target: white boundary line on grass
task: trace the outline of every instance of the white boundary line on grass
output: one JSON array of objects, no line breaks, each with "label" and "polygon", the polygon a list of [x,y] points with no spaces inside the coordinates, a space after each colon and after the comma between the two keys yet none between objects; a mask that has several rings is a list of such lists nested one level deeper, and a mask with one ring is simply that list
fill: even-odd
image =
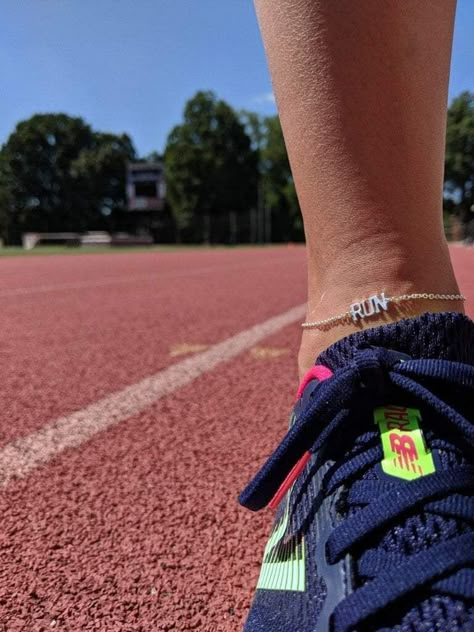
[{"label": "white boundary line on grass", "polygon": [[306,306],[302,304],[258,324],[214,345],[207,350],[178,362],[139,382],[114,393],[80,410],[51,422],[37,431],[9,443],[0,449],[0,487],[5,487],[11,482],[25,477],[36,468],[50,461],[67,449],[75,448],[86,442],[99,433],[146,409],[163,397],[188,384],[203,374],[210,371],[218,365],[235,357],[263,339],[304,318]]}]

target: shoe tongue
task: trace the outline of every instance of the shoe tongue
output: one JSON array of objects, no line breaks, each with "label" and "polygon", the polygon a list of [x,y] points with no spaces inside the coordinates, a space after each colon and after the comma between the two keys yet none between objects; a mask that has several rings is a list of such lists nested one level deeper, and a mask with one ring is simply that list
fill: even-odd
[{"label": "shoe tongue", "polygon": [[[392,433],[399,445],[404,446],[406,451],[401,450],[398,457],[395,453],[387,454],[385,443],[383,460],[371,467],[361,476],[361,480],[379,480],[392,483],[394,492],[397,487],[437,471],[446,470],[466,464],[464,455],[447,442],[438,438],[437,446],[444,444],[444,449],[440,447],[432,449],[427,446],[425,429],[429,424],[420,419],[419,430],[412,434],[396,430]],[[421,551],[441,541],[466,532],[465,526],[460,520],[430,513],[422,510],[414,515],[402,517],[389,527],[381,530],[379,538],[374,537],[373,545],[387,552],[411,555]],[[406,441],[410,440],[418,451],[416,459],[410,460],[411,450]],[[417,433],[424,433],[424,437]]]},{"label": "shoe tongue", "polygon": [[[462,314],[454,313],[426,313],[418,317],[355,333],[337,342],[320,355],[317,362],[333,370],[344,367],[353,358],[355,351],[366,345],[382,347],[406,354],[414,358],[432,358],[474,364],[474,323]],[[446,541],[467,531],[470,527],[463,521],[422,511],[414,515],[402,518],[390,527],[382,530],[378,538],[374,538],[373,545],[377,549],[396,554],[412,555],[442,541]],[[430,597],[417,607],[406,612],[402,619],[408,628],[427,625],[430,621],[437,620],[448,624],[452,606],[464,611],[464,604],[444,597],[441,599]],[[436,469],[448,469],[465,462],[462,454],[446,441],[446,449],[433,450]],[[362,479],[387,479],[379,463],[362,474]],[[421,419],[420,426],[425,435],[429,420]],[[402,478],[390,477],[397,485],[406,483]],[[438,612],[441,605],[443,613]],[[350,513],[358,510],[354,507]]]},{"label": "shoe tongue", "polygon": [[369,345],[378,346],[404,353],[414,358],[426,358],[450,360],[474,365],[474,322],[462,314],[451,312],[445,313],[425,313],[415,318],[406,319],[398,322],[357,332],[342,339],[331,346],[318,357],[317,364],[325,365],[333,371],[346,365],[348,361],[352,359],[355,351],[362,345]]},{"label": "shoe tongue", "polygon": [[[425,313],[417,317],[357,332],[342,339],[331,346],[319,356],[316,363],[327,367],[333,371],[343,367],[352,360],[361,347],[370,345],[387,349],[408,355],[412,358],[422,358],[441,359],[474,365],[474,322],[463,314],[452,312],[444,313]],[[438,469],[449,469],[465,462],[463,455],[448,442],[441,439],[441,443],[447,448],[434,450]],[[422,418],[421,430],[430,441],[429,426]],[[400,402],[390,402],[395,405]],[[373,472],[368,475],[374,477]]]}]

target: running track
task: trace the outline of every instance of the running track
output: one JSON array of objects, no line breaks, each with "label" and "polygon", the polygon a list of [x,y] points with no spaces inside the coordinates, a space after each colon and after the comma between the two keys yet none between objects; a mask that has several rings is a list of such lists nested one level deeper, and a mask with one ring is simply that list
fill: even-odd
[{"label": "running track", "polygon": [[[295,359],[305,292],[303,248],[273,248],[263,249],[0,259],[0,518],[0,631],[120,631],[195,630],[213,632],[239,630],[248,609],[271,519],[270,513],[252,515],[236,506],[236,495],[283,434],[296,383]],[[474,250],[454,246],[452,254],[461,288],[469,297],[468,312],[474,314]]]}]

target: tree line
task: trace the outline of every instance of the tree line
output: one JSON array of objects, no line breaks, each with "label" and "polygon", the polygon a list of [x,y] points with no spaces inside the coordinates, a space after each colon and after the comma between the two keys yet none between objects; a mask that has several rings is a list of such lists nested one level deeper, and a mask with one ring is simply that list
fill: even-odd
[{"label": "tree line", "polygon": [[[166,204],[157,223],[160,227],[156,239],[188,243],[227,243],[299,241],[304,239],[303,226],[280,123],[277,116],[263,116],[247,111],[236,111],[213,93],[200,91],[185,104],[182,122],[169,132],[163,157],[155,152],[149,156],[139,157],[130,137],[93,130],[83,119],[62,114],[39,114],[19,123],[0,150],[0,237],[8,244],[20,243],[22,233],[103,230],[113,232],[119,229],[126,210],[126,166],[129,161],[163,160],[166,180]],[[448,113],[445,177],[445,211],[455,216],[474,235],[474,93],[464,92],[452,101]]]}]

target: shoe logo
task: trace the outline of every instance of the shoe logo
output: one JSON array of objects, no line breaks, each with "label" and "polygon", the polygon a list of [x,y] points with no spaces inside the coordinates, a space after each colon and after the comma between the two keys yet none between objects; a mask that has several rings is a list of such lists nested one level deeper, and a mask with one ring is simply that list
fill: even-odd
[{"label": "shoe logo", "polygon": [[305,592],[305,545],[304,538],[296,535],[287,535],[287,529],[289,522],[289,507],[290,491],[285,499],[286,505],[283,516],[276,524],[265,549],[263,561],[257,587],[259,589],[293,591]]},{"label": "shoe logo", "polygon": [[422,431],[420,427],[421,415],[418,409],[395,406],[387,406],[374,409],[374,418],[380,430],[384,455],[381,465],[382,469],[386,474],[407,480],[413,480],[432,473],[436,470],[431,452],[427,449]]}]

